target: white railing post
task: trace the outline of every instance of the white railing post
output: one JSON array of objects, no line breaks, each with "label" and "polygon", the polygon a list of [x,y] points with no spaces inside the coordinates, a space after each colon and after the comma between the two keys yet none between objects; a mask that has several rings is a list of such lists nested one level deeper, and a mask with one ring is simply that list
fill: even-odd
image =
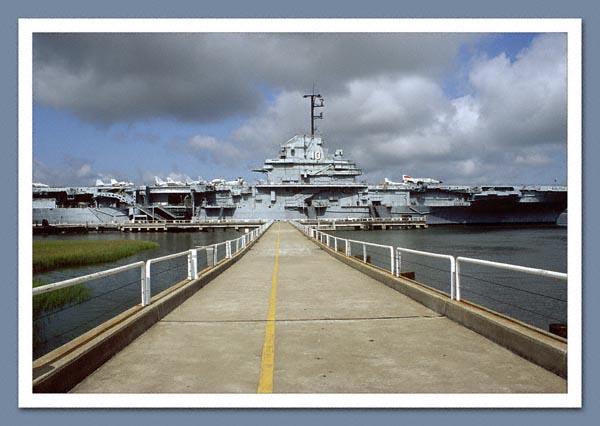
[{"label": "white railing post", "polygon": [[330,235],[328,234],[326,234],[326,244],[329,248],[330,244]]},{"label": "white railing post", "polygon": [[337,253],[338,249],[338,238],[336,237],[334,237],[334,249]]},{"label": "white railing post", "polygon": [[232,252],[231,241],[227,241],[226,244],[226,258],[230,259],[232,256]]},{"label": "white railing post", "polygon": [[457,295],[457,264],[455,259],[451,257],[451,300],[455,299],[459,301],[461,296]]},{"label": "white railing post", "polygon": [[197,255],[197,249],[190,249],[190,254],[188,258],[188,279],[192,280],[193,278],[194,280],[198,278],[198,271],[197,264],[198,266]]},{"label": "white railing post", "polygon": [[141,305],[145,307],[146,280],[146,266],[144,263],[140,268],[140,287]]},{"label": "white railing post", "polygon": [[151,260],[146,261],[145,270],[145,283],[142,300],[142,306],[146,306],[150,304],[151,294]]},{"label": "white railing post", "polygon": [[204,249],[206,249],[207,265],[209,267],[215,266],[214,258],[215,247],[213,246],[208,246]]},{"label": "white railing post", "polygon": [[362,246],[363,248],[363,262],[366,263],[367,263],[367,251],[366,246],[363,242]]},{"label": "white railing post", "polygon": [[400,276],[401,270],[401,254],[400,250],[397,249],[396,252],[396,259],[395,263],[396,273],[395,275],[398,277]]},{"label": "white railing post", "polygon": [[456,263],[456,296],[456,300],[459,301],[461,300],[461,292],[460,273],[460,259],[457,258]]}]

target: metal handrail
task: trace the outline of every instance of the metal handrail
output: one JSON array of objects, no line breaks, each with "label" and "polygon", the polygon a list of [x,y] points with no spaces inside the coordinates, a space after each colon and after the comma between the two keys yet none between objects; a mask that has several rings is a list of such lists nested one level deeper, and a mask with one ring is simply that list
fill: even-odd
[{"label": "metal handrail", "polygon": [[352,256],[350,243],[354,243],[361,244],[363,248],[363,262],[367,263],[366,247],[368,246],[382,248],[390,250],[390,272],[393,276],[395,272],[395,265],[394,250],[393,246],[384,245],[362,241],[347,239],[336,237],[318,230],[312,226],[293,223],[292,224],[309,236],[316,239],[320,242],[331,248],[331,242],[333,239],[333,247],[336,252],[338,248],[338,241],[345,241],[345,252],[346,256],[350,257]]},{"label": "metal handrail", "polygon": [[456,290],[456,259],[450,255],[434,253],[399,247],[396,247],[396,269],[396,276],[400,276],[401,270],[401,253],[403,252],[425,256],[435,258],[446,259],[450,261],[450,298],[455,300]]},{"label": "metal handrail", "polygon": [[[463,257],[455,257],[451,255],[428,252],[400,247],[396,247],[396,258],[390,261],[392,266],[391,271],[393,275],[400,276],[402,259],[401,253],[410,253],[434,258],[445,259],[450,262],[450,299],[459,301],[461,300],[460,287],[460,262],[469,263],[526,273],[546,277],[567,280],[568,275],[564,273],[497,262],[483,260]],[[357,243],[363,245],[363,263],[367,260],[365,246],[372,246],[384,248],[391,248],[391,246],[382,245],[366,242],[332,236],[322,231],[318,230],[316,225],[306,225],[292,222],[292,224],[309,236],[326,245],[331,248],[333,240],[333,248],[338,251],[338,241],[344,241],[346,249],[344,254],[350,258],[352,255],[350,243]]]},{"label": "metal handrail", "polygon": [[63,288],[69,287],[89,281],[120,273],[125,271],[138,268],[142,268],[141,277],[142,282],[145,278],[145,273],[144,269],[146,265],[144,261],[140,261],[134,263],[86,275],[49,284],[33,288],[33,296],[46,293]]},{"label": "metal handrail", "polygon": [[347,243],[354,243],[361,244],[363,248],[363,262],[367,264],[367,260],[366,247],[368,246],[382,248],[390,250],[390,273],[394,275],[395,270],[395,265],[394,250],[393,246],[384,245],[373,243],[349,239],[345,239],[346,241],[346,246],[348,254],[347,255],[351,257],[352,256],[351,249],[351,244]]},{"label": "metal handrail", "polygon": [[568,274],[536,268],[527,267],[516,265],[471,258],[463,257],[456,257],[456,300],[460,301],[460,264],[461,262],[493,267],[500,269],[510,270],[518,272],[528,273],[528,274],[558,279],[567,280],[568,278]]},{"label": "metal handrail", "polygon": [[146,306],[150,304],[151,294],[151,268],[152,264],[184,256],[188,256],[188,280],[189,278],[189,273],[190,269],[189,265],[192,263],[191,258],[191,249],[186,251],[182,252],[164,256],[158,258],[150,259],[146,261],[146,274],[145,285],[142,292],[142,298],[141,305]]}]

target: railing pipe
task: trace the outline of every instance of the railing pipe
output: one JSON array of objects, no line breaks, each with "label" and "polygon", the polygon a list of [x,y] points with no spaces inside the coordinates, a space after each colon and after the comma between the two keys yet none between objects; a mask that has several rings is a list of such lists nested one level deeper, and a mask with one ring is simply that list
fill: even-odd
[{"label": "railing pipe", "polygon": [[[169,260],[187,255],[188,257],[188,265],[189,263],[190,250],[173,254],[164,256],[158,258],[150,259],[146,261],[146,278],[145,287],[146,289],[144,297],[142,301],[142,306],[147,306],[150,302],[152,292],[151,291],[151,270],[152,264],[164,261]],[[189,275],[189,269],[188,272]]]},{"label": "railing pipe", "polygon": [[141,261],[126,265],[125,265],[107,270],[94,273],[75,278],[69,279],[46,285],[33,288],[33,296],[46,293],[63,288],[64,288],[79,284],[96,279],[112,275],[132,269],[141,268],[145,263]]},{"label": "railing pipe", "polygon": [[533,275],[564,280],[568,280],[568,274],[564,273],[535,268],[528,267],[484,260],[464,257],[458,257],[456,260],[456,296],[457,300],[460,300],[460,266],[461,262],[474,264],[484,266],[494,267],[495,268],[525,273]]},{"label": "railing pipe", "polygon": [[[456,277],[456,260],[453,256],[449,255],[428,252],[398,247],[396,247],[397,252],[403,252],[421,255],[434,258],[445,259],[450,262],[450,293],[451,299],[455,299]],[[399,256],[398,264],[401,262],[401,255],[397,255]],[[402,270],[398,267],[398,274],[399,276]]]},{"label": "railing pipe", "polygon": [[[366,252],[365,245],[382,248],[388,249],[390,252],[390,273],[394,274],[395,268],[395,259],[394,248],[391,246],[383,245],[374,243],[370,243],[354,240],[347,239],[346,241],[349,247],[351,247],[350,243],[354,242],[363,245],[363,259],[366,264]],[[351,249],[350,252],[346,255],[351,256]]]}]

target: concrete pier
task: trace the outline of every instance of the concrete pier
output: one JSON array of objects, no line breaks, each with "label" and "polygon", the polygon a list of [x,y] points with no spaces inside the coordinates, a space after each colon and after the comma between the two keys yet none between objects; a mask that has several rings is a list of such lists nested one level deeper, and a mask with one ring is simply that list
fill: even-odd
[{"label": "concrete pier", "polygon": [[246,255],[71,390],[80,393],[254,393],[258,392],[293,393],[566,393],[566,380],[522,358],[328,255],[289,224],[276,222],[261,238]]}]

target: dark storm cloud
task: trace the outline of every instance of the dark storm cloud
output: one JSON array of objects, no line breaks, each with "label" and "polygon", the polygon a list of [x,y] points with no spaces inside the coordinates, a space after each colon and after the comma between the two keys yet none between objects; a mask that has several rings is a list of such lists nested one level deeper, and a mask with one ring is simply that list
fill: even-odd
[{"label": "dark storm cloud", "polygon": [[215,121],[239,114],[247,115],[257,111],[264,101],[259,89],[310,91],[313,85],[330,94],[345,90],[349,81],[380,76],[404,74],[438,74],[448,66],[465,36],[373,34],[34,34],[34,99],[39,104],[67,110],[90,122],[109,124],[115,122],[158,117],[197,122]]},{"label": "dark storm cloud", "polygon": [[68,110],[90,122],[109,123],[156,117],[203,122],[214,120],[233,114],[253,112],[260,98],[255,88],[244,81],[239,68],[234,66],[223,51],[216,51],[208,39],[187,35],[103,34],[39,34],[34,37],[34,100],[43,105]]}]

